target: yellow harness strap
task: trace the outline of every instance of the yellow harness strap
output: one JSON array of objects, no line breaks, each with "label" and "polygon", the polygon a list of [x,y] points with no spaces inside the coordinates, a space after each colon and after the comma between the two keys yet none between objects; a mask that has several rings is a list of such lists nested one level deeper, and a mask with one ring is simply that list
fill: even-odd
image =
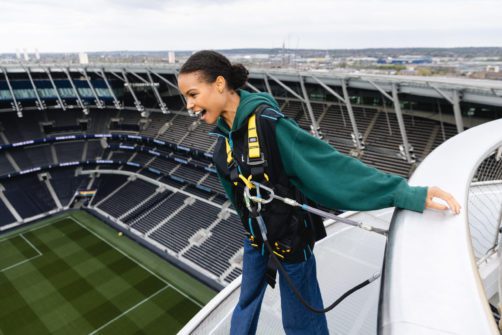
[{"label": "yellow harness strap", "polygon": [[233,159],[231,148],[229,143],[228,138],[225,138],[226,142],[226,146],[227,160],[227,165],[230,165],[232,163]]},{"label": "yellow harness strap", "polygon": [[[261,158],[261,153],[259,140],[256,125],[256,115],[254,114],[248,119],[248,156],[252,159],[257,158]],[[225,139],[226,143],[227,165],[230,166],[233,161],[233,157],[231,147],[228,138]],[[254,186],[250,181],[252,178],[252,174],[247,178],[240,174],[239,173],[239,177],[248,188],[252,189]],[[265,180],[269,181],[268,175],[264,174]],[[237,181],[233,183],[237,186]]]},{"label": "yellow harness strap", "polygon": [[256,115],[254,114],[249,118],[248,123],[248,157],[252,159],[261,157],[260,145],[259,142],[256,126]]}]

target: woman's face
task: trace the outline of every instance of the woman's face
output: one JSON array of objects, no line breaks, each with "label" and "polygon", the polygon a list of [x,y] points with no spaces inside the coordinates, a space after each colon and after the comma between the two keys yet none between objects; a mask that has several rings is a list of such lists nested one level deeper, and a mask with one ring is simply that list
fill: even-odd
[{"label": "woman's face", "polygon": [[226,102],[226,94],[222,94],[225,84],[223,77],[218,77],[215,82],[209,83],[205,81],[203,75],[199,72],[193,72],[180,74],[178,78],[178,86],[181,92],[186,99],[187,103],[187,109],[191,110],[208,124],[214,124],[222,112]]}]

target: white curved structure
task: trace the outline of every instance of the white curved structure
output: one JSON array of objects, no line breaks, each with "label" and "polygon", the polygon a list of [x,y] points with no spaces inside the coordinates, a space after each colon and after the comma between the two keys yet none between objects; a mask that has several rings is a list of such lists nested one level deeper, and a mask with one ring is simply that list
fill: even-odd
[{"label": "white curved structure", "polygon": [[[381,271],[386,241],[384,236],[340,223],[328,224],[328,236],[317,244],[314,250],[316,256],[318,277],[325,306],[331,303],[352,287]],[[355,335],[360,334],[376,335],[377,325],[377,310],[380,287],[380,278],[350,296],[333,310],[327,314],[328,326],[331,334]],[[179,335],[197,334],[206,335],[210,334],[227,335],[230,329],[230,320],[232,311],[236,304],[240,291],[240,276],[223,290],[212,300],[180,331]],[[281,320],[280,297],[279,286],[274,289],[267,288],[262,307],[257,334],[284,334]],[[368,213],[358,213],[350,212],[343,215],[352,219],[383,228],[387,228],[392,214],[392,208]]]},{"label": "white curved structure", "polygon": [[482,280],[492,277],[496,268],[480,277],[476,260],[473,250],[468,220],[468,199],[472,178],[479,164],[490,154],[502,145],[502,118],[468,130],[447,141],[430,154],[423,162],[410,180],[411,185],[435,185],[447,190],[457,198],[463,208],[459,215],[428,210],[421,214],[401,210],[396,214],[390,230],[382,290],[382,299],[379,330],[381,334],[500,334],[492,316]]},{"label": "white curved structure", "polygon": [[[468,130],[448,141],[433,152],[420,166],[409,183],[416,185],[435,185],[443,188],[455,196],[463,206],[461,214],[456,216],[450,213],[427,210],[422,214],[401,210],[395,214],[386,252],[386,237],[339,223],[329,224],[327,228],[328,236],[317,244],[314,251],[317,261],[318,277],[325,305],[329,304],[353,286],[381,271],[385,251],[386,261],[383,278],[378,280],[350,296],[327,315],[330,334],[359,335],[390,334],[394,335],[499,334],[487,301],[497,293],[498,261],[496,253],[492,252],[485,256],[489,243],[475,245],[480,261],[475,258],[472,240],[487,232],[474,229],[471,233],[468,220],[476,211],[467,212],[469,194],[474,196],[474,201],[496,203],[502,207],[502,186],[498,188],[495,194],[485,192],[493,183],[470,183],[478,166],[489,154],[502,145],[502,119]],[[179,334],[228,334],[231,314],[240,293],[240,277],[223,290],[182,329]],[[267,289],[258,326],[258,334],[284,334],[281,321],[279,290]],[[386,209],[380,211],[349,213],[343,215],[357,221],[387,229],[394,210]],[[482,215],[474,216],[475,220],[471,219],[471,228],[479,228],[487,223]],[[488,239],[495,241],[496,233],[495,228]]]}]

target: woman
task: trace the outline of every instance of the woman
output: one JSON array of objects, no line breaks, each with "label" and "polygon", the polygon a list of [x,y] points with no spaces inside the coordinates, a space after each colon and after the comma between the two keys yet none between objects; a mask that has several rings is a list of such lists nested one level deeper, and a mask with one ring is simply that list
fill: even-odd
[{"label": "woman", "polygon": [[[269,254],[262,243],[257,215],[243,199],[244,189],[251,179],[269,183],[280,193],[300,199],[314,201],[328,208],[350,210],[369,210],[394,206],[419,212],[427,208],[442,210],[450,209],[457,214],[461,208],[452,196],[436,187],[410,187],[404,179],[398,176],[384,173],[365,165],[358,160],[341,154],[324,142],[312,136],[297,126],[295,122],[282,115],[276,101],[267,93],[250,93],[241,89],[247,81],[248,72],[241,64],[233,65],[222,55],[213,51],[199,51],[191,56],[181,68],[178,79],[179,88],[187,101],[187,108],[209,124],[217,124],[214,135],[219,136],[213,157],[221,183],[240,216],[249,235],[244,241],[244,253],[241,291],[239,301],[232,315],[231,334],[255,334],[261,305],[267,283],[274,284],[275,273],[270,274]],[[315,259],[311,250],[316,239],[315,219],[286,205],[273,202],[262,209],[263,217],[269,233],[269,239],[276,247],[273,252],[283,259],[283,266],[306,301],[318,310],[324,306],[317,281]],[[280,284],[283,327],[287,334],[328,334],[325,315],[310,312],[296,298],[281,275]],[[252,159],[249,148],[258,142],[264,154]],[[431,201],[434,197],[445,200],[450,207]],[[258,136],[251,135],[254,128],[258,128]]]}]

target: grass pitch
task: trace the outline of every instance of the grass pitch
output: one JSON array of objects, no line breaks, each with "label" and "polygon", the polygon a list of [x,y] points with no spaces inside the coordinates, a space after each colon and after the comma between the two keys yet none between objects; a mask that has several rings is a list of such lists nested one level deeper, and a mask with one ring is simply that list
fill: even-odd
[{"label": "grass pitch", "polygon": [[120,237],[114,230],[85,212],[73,212],[28,226],[0,237],[0,334],[175,334],[208,301],[215,295],[213,291],[124,236]]}]

